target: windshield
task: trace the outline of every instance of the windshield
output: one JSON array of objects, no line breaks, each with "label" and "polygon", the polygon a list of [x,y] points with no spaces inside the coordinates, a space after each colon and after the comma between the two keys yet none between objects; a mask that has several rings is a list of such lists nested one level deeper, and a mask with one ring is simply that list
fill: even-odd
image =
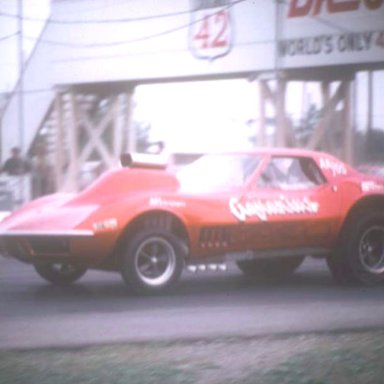
[{"label": "windshield", "polygon": [[206,155],[200,158],[191,164],[184,167],[176,174],[183,191],[202,193],[219,191],[242,187],[254,172],[262,159],[258,156],[237,154],[238,155],[218,154],[216,155]]}]

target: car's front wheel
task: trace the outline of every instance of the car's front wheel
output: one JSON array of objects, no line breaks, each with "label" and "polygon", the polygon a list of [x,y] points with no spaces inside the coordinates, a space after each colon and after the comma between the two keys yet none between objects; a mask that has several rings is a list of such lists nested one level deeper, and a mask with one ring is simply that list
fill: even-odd
[{"label": "car's front wheel", "polygon": [[354,215],[345,228],[342,235],[338,249],[333,254],[328,257],[327,262],[329,268],[333,276],[337,282],[346,283],[355,283],[369,285],[375,285],[384,282],[384,214],[369,211],[358,215]]},{"label": "car's front wheel", "polygon": [[82,277],[86,272],[86,268],[80,267],[72,264],[64,263],[35,263],[34,267],[36,271],[41,277],[50,282],[56,285],[68,285],[76,281]]},{"label": "car's front wheel", "polygon": [[145,293],[149,294],[160,292],[169,288],[174,285],[179,278],[183,268],[184,262],[184,250],[181,241],[171,233],[161,230],[147,230],[137,233],[123,248],[121,260],[121,273],[123,278],[126,283],[134,292],[142,294]]},{"label": "car's front wheel", "polygon": [[240,270],[248,277],[265,280],[277,279],[281,279],[291,274],[303,263],[304,257],[302,256],[294,256],[292,257],[283,257],[279,258],[246,260],[238,261],[237,264]]}]

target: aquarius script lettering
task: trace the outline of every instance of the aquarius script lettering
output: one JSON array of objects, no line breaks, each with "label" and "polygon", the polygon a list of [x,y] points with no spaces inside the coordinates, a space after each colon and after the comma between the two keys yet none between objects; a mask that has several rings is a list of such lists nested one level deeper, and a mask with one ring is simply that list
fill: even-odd
[{"label": "aquarius script lettering", "polygon": [[318,214],[319,203],[313,201],[306,197],[289,199],[283,196],[278,199],[261,201],[263,200],[259,200],[242,202],[235,197],[230,199],[229,204],[230,212],[240,221],[244,222],[247,218],[256,217],[262,221],[267,221],[270,216],[303,214]]}]

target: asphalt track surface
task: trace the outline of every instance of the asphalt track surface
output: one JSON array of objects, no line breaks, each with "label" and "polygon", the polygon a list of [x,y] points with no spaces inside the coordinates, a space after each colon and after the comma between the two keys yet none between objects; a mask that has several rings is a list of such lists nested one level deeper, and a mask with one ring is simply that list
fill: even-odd
[{"label": "asphalt track surface", "polygon": [[308,259],[295,274],[282,283],[259,283],[247,281],[233,265],[227,272],[214,272],[194,274],[185,272],[178,287],[173,291],[157,297],[135,297],[128,292],[119,274],[90,271],[76,284],[65,288],[52,286],[42,280],[30,266],[0,257],[0,349],[75,346],[110,343],[211,339],[225,337],[254,337],[272,334],[292,334],[306,332],[322,332],[384,328],[384,287],[341,287],[334,284],[322,260]]}]

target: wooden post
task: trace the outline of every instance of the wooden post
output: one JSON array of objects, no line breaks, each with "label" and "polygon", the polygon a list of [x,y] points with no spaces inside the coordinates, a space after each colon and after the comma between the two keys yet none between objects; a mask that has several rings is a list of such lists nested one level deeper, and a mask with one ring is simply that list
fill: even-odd
[{"label": "wooden post", "polygon": [[277,128],[276,137],[276,142],[277,146],[281,146],[282,147],[287,145],[287,138],[285,112],[285,100],[286,82],[285,80],[277,79],[276,91],[275,104],[275,112],[276,130]]},{"label": "wooden post", "polygon": [[344,133],[344,160],[349,163],[352,164],[354,160],[354,150],[353,152],[354,144],[354,133],[351,115],[351,84],[350,80],[345,82],[344,98],[344,102],[343,117],[345,130]]},{"label": "wooden post", "polygon": [[134,129],[133,121],[132,116],[133,118],[134,102],[134,89],[135,88],[131,87],[127,90],[126,95],[127,99],[126,112],[126,117],[125,130],[127,137],[127,146],[126,148],[127,152],[135,152],[136,148],[136,133]]},{"label": "wooden post", "polygon": [[373,129],[372,119],[373,113],[373,73],[372,71],[368,71],[367,91],[368,95],[367,106],[367,134],[371,133],[372,129]]},{"label": "wooden post", "polygon": [[119,159],[123,149],[123,117],[121,114],[121,109],[123,97],[120,95],[116,97],[114,110],[113,127],[114,127],[113,138],[113,143],[112,154],[115,161]]},{"label": "wooden post", "polygon": [[332,117],[334,114],[334,110],[331,110],[329,107],[331,96],[331,83],[328,81],[322,81],[320,85],[321,89],[321,95],[323,115],[321,117],[322,122],[321,124],[323,128],[322,137],[319,137],[318,145],[322,144],[322,149],[327,151],[333,153],[334,141],[333,131],[329,128],[332,123]]},{"label": "wooden post", "polygon": [[329,129],[329,124],[330,118],[344,94],[345,83],[342,82],[333,96],[329,99],[329,83],[323,83],[322,86],[323,99],[326,103],[323,107],[323,114],[316,127],[307,145],[307,149],[317,149],[321,142],[324,136],[327,129]]},{"label": "wooden post", "polygon": [[70,191],[77,191],[78,189],[79,163],[78,158],[79,152],[78,145],[79,147],[78,141],[79,119],[77,102],[75,93],[72,88],[69,93],[70,115],[70,121],[68,133],[69,157],[69,166],[66,183],[66,188]]},{"label": "wooden post", "polygon": [[109,167],[113,167],[114,163],[113,153],[102,140],[102,136],[105,131],[111,127],[110,122],[114,123],[116,119],[118,96],[111,96],[110,98],[111,102],[108,110],[98,124],[96,126],[82,110],[81,117],[82,124],[88,135],[88,142],[81,150],[80,156],[78,158],[78,164],[82,164],[87,161],[94,150],[98,152],[103,162]]},{"label": "wooden post", "polygon": [[260,80],[258,81],[260,97],[259,102],[259,110],[260,118],[259,122],[258,141],[257,139],[258,146],[262,147],[266,146],[266,93],[265,89],[266,85],[264,80]]},{"label": "wooden post", "polygon": [[57,91],[55,97],[55,134],[55,167],[54,165],[55,173],[55,190],[59,191],[63,188],[64,172],[64,135],[63,128],[64,124],[63,119],[62,92]]}]

